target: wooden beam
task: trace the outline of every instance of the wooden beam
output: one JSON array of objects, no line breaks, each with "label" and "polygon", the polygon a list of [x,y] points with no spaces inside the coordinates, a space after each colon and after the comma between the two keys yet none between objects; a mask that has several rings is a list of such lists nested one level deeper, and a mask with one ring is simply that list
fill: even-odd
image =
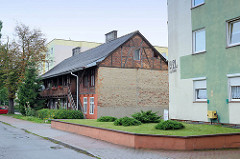
[{"label": "wooden beam", "polygon": [[126,63],[128,59],[130,53],[132,49],[133,48],[135,47],[130,47],[128,52],[127,57],[126,59],[123,67],[125,68]]},{"label": "wooden beam", "polygon": [[146,52],[145,49],[143,49],[147,59],[150,67],[151,67],[151,64],[148,57]]},{"label": "wooden beam", "polygon": [[162,61],[160,57],[160,70],[162,70]]},{"label": "wooden beam", "polygon": [[154,60],[155,62],[154,52],[152,52],[152,60],[153,62],[152,69],[154,69]]},{"label": "wooden beam", "polygon": [[122,67],[122,45],[121,47],[121,69]]},{"label": "wooden beam", "polygon": [[112,65],[113,60],[112,57],[112,53],[111,55],[111,67]]}]

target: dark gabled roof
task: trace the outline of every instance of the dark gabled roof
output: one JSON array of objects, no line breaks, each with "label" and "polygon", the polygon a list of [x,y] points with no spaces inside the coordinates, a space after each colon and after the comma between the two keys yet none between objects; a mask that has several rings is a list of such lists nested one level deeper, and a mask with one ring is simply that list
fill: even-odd
[{"label": "dark gabled roof", "polygon": [[[98,65],[96,64],[102,61],[113,52],[118,48],[125,43],[130,39],[137,34],[139,34],[143,37],[146,42],[152,46],[147,40],[139,31],[136,31],[131,33],[113,40],[109,42],[103,44],[97,47],[68,58],[64,60],[57,65],[41,76],[43,79],[49,78],[74,72]],[[163,60],[166,62],[166,59],[153,47],[152,47],[155,52],[159,53]]]}]

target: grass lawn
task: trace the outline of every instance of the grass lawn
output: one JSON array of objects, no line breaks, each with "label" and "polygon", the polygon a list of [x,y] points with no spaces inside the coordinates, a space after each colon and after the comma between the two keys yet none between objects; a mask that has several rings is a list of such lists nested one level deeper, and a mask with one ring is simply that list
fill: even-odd
[{"label": "grass lawn", "polygon": [[154,134],[167,135],[184,136],[203,135],[209,134],[213,134],[232,133],[240,133],[240,129],[236,129],[223,127],[219,125],[213,125],[195,124],[189,124],[183,123],[185,127],[184,129],[178,130],[159,130],[155,129],[155,127],[156,123],[144,124],[143,124],[139,126],[130,126],[126,127],[122,126],[115,126],[114,127],[113,122],[97,122],[96,120],[92,119],[80,119],[76,120],[63,120],[62,121],[79,124],[93,126],[98,127],[111,129],[124,131],[129,132],[144,134]]},{"label": "grass lawn", "polygon": [[[5,116],[10,116],[14,118],[19,119],[30,121],[36,123],[45,123],[45,120],[43,120],[39,118],[31,116],[25,116],[18,114],[1,114]],[[50,121],[46,123],[52,123]]]}]

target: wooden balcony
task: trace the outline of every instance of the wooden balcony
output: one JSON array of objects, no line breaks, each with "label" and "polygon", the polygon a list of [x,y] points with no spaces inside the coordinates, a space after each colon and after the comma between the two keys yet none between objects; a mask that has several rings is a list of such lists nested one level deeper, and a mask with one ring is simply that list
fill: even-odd
[{"label": "wooden balcony", "polygon": [[68,87],[66,86],[60,86],[62,87],[57,87],[49,89],[49,88],[46,89],[41,92],[40,95],[43,97],[57,97],[66,96],[68,93]]}]

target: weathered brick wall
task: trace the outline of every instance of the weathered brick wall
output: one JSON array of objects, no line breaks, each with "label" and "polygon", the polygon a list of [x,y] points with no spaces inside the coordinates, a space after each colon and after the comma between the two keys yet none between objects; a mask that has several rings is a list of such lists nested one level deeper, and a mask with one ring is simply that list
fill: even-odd
[{"label": "weathered brick wall", "polygon": [[98,100],[98,118],[102,115],[113,115],[118,117],[128,115],[131,113],[139,111],[142,109],[146,110],[150,109],[154,109],[154,111],[160,111],[160,114],[162,114],[164,108],[168,109],[168,72],[164,70],[135,69],[102,67],[99,67],[98,74],[98,84],[97,88]]},{"label": "weathered brick wall", "polygon": [[[154,51],[139,35],[136,35],[130,40],[121,47],[119,48],[102,62],[101,62],[100,66],[111,67],[133,68],[155,69],[162,70],[168,70],[167,62],[166,64],[160,57],[160,55],[155,52]],[[136,49],[140,49],[141,57],[140,55],[140,60],[135,60],[133,59],[135,50],[138,50]]]}]

